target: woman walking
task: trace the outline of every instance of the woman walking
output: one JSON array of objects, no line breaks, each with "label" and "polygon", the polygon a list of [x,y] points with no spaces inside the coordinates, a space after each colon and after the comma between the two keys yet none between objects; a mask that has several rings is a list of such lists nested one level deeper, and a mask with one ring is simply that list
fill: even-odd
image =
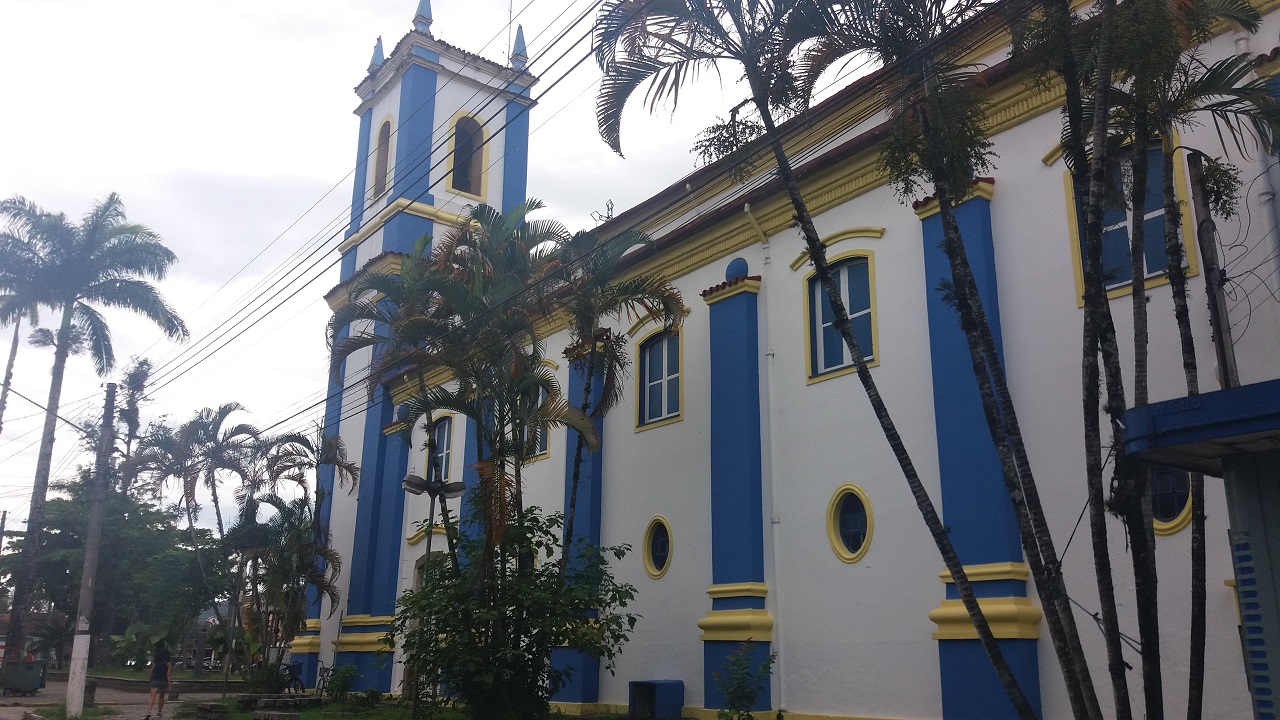
[{"label": "woman walking", "polygon": [[163,709],[169,687],[171,683],[171,657],[164,641],[160,640],[156,643],[152,657],[150,681],[150,695],[144,720],[150,720],[152,713],[152,707],[156,704],[156,714],[157,718],[163,717]]}]

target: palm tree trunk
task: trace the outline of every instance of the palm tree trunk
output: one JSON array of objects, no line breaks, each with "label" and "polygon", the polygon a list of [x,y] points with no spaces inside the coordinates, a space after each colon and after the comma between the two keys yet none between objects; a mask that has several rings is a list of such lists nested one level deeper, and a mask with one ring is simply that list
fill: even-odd
[{"label": "palm tree trunk", "polygon": [[30,608],[36,573],[41,557],[46,499],[51,472],[53,448],[63,381],[70,347],[69,334],[72,324],[72,314],[75,300],[64,303],[52,368],[50,387],[45,408],[45,419],[37,463],[22,555],[15,579],[4,660],[7,666],[11,667],[23,659],[28,639],[25,624]]},{"label": "palm tree trunk", "polygon": [[219,498],[217,488],[218,482],[214,471],[210,470],[207,476],[207,484],[211,491],[212,503],[214,507],[217,527],[220,539],[225,541],[225,535],[223,519],[221,515]]},{"label": "palm tree trunk", "polygon": [[[1113,364],[1115,337],[1103,277],[1102,250],[1102,212],[1107,183],[1107,161],[1106,144],[1112,71],[1111,66],[1115,3],[1111,0],[1102,7],[1103,26],[1099,45],[1094,100],[1094,125],[1090,128],[1092,152],[1089,156],[1083,276],[1085,282],[1082,355],[1082,393],[1086,462],[1086,479],[1095,574],[1099,592],[1100,615],[1117,718],[1126,719],[1132,716],[1125,662],[1123,658],[1106,519],[1099,400],[1101,391],[1099,353],[1107,360],[1108,412],[1110,417],[1124,408],[1123,390]],[[1145,314],[1145,305],[1135,297],[1135,338],[1139,337],[1139,313]],[[1119,393],[1120,408],[1112,407],[1117,389]],[[1143,191],[1135,177],[1135,194]],[[1140,284],[1144,275],[1140,271],[1135,282]],[[1137,263],[1143,256],[1135,251]]]},{"label": "palm tree trunk", "polygon": [[[577,433],[570,489],[569,501],[566,513],[560,572],[561,578],[565,576],[572,546],[576,515],[576,504],[586,443],[585,438],[581,433]],[[589,418],[590,406],[590,395],[592,387],[596,354],[596,345],[595,332],[589,334],[589,346],[587,357],[587,365],[580,408]]]},{"label": "palm tree trunk", "polygon": [[15,319],[13,337],[4,375],[3,384],[0,388],[0,433],[3,428],[3,418],[11,385],[18,347],[20,342],[20,330],[22,318],[20,316]]},{"label": "palm tree trunk", "polygon": [[831,304],[837,326],[854,360],[857,374],[888,443],[897,460],[928,529],[954,582],[961,600],[977,632],[979,640],[990,659],[1002,686],[1008,695],[1019,717],[1029,720],[1037,715],[1023,692],[1005,658],[978,603],[966,574],[944,526],[914,467],[913,462],[871,375],[850,324],[846,308],[832,281],[826,255],[772,119],[766,94],[757,91],[753,82],[753,99],[760,114],[766,135],[778,166],[779,175],[790,199],[818,277]]},{"label": "palm tree trunk", "polygon": [[[1163,161],[1162,175],[1165,206],[1165,244],[1168,276],[1170,281],[1188,396],[1198,395],[1198,369],[1189,314],[1182,240],[1179,233],[1181,214],[1174,187],[1174,150],[1171,126],[1161,127]],[[1205,540],[1204,483],[1193,477],[1190,482],[1192,566],[1190,648],[1188,703],[1188,719],[1195,720],[1201,716],[1202,708],[1207,605]]]},{"label": "palm tree trunk", "polygon": [[1134,140],[1132,146],[1132,185],[1130,195],[1131,217],[1131,278],[1134,354],[1134,408],[1148,405],[1148,320],[1146,290],[1145,233],[1145,222],[1148,166],[1147,153],[1150,142],[1150,132],[1146,111],[1140,108],[1136,114]]},{"label": "palm tree trunk", "polygon": [[1191,580],[1192,590],[1188,695],[1188,720],[1200,720],[1202,714],[1204,685],[1207,599],[1206,584],[1205,511],[1204,480],[1202,475],[1194,474],[1190,477],[1191,527]]}]

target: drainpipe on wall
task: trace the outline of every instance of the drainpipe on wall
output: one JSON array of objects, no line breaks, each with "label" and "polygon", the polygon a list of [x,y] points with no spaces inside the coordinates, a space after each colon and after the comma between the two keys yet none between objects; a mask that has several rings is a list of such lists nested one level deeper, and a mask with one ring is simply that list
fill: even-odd
[{"label": "drainpipe on wall", "polygon": [[[775,397],[775,354],[768,311],[766,309],[763,340],[766,351],[766,384],[768,413],[763,419],[763,429],[768,438],[769,464],[770,541],[773,564],[773,578],[775,582],[769,593],[773,600],[775,615],[774,632],[776,640],[774,644],[776,677],[778,681],[776,703],[779,719],[786,706],[786,686],[784,630],[785,618],[782,609],[782,594],[781,565],[778,561],[778,535],[780,531],[781,520],[776,507],[777,489],[776,480],[778,476],[771,419],[773,414],[772,402]],[[763,252],[763,268],[761,272],[765,288],[772,288],[771,269],[771,250],[769,240],[752,211],[750,204],[744,203],[743,211],[761,243]]]}]

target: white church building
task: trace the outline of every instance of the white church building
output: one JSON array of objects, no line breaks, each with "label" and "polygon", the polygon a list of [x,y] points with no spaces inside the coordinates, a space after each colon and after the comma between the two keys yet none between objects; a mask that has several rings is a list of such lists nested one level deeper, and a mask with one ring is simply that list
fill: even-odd
[{"label": "white church building", "polygon": [[[584,536],[600,544],[635,547],[614,573],[639,589],[631,609],[642,616],[612,675],[566,648],[555,659],[576,668],[571,684],[555,699],[567,713],[626,712],[633,682],[688,717],[711,718],[722,700],[710,677],[741,641],[777,659],[762,706],[789,719],[1002,718],[1013,714],[960,604],[841,343],[835,341],[787,196],[763,163],[752,182],[736,183],[717,164],[696,171],[601,226],[604,235],[637,226],[657,240],[652,249],[627,258],[630,271],[663,273],[681,290],[690,311],[678,333],[645,322],[613,328],[631,339],[634,390],[603,419],[601,450],[587,460],[577,518]],[[901,203],[878,160],[888,114],[870,80],[857,80],[781,128],[873,373],[1020,682],[1045,718],[1070,718],[1070,706],[1019,543],[1017,528],[983,416],[962,332],[938,285],[948,276],[935,202]],[[1081,282],[1078,210],[1059,151],[1061,89],[1033,87],[1009,60],[1009,35],[998,31],[971,58],[984,67],[995,168],[957,210],[1020,418],[1104,709],[1110,705],[1103,639],[1089,614],[1099,609],[1086,521],[1076,530],[1086,496],[1080,398]],[[357,273],[392,270],[422,233],[440,234],[477,202],[507,210],[538,190],[526,188],[532,78],[521,32],[508,68],[434,38],[429,0],[421,0],[412,28],[384,57],[381,39],[357,92],[360,123],[351,223],[341,247],[341,283],[325,297],[335,309],[348,301],[347,286]],[[341,604],[313,603],[307,632],[291,648],[313,684],[318,664],[355,663],[363,686],[398,693],[404,669],[379,641],[424,555],[429,498],[402,492],[405,474],[425,475],[424,430],[406,444],[394,430],[399,387],[378,387],[372,399],[362,384],[364,350],[331,382],[325,422],[362,466],[357,492],[333,494],[325,509],[343,565]],[[1233,278],[1229,319],[1242,384],[1280,378],[1280,248],[1277,244],[1274,157],[1230,157],[1246,180],[1237,220],[1218,223],[1224,264]],[[1242,645],[1224,484],[1206,477],[1208,527],[1207,717],[1246,718],[1254,713]],[[1165,695],[1169,712],[1184,712],[1189,648],[1191,546],[1187,472],[1158,471],[1154,486]],[[1150,390],[1153,402],[1186,395],[1169,286],[1156,257],[1149,258]],[[1208,313],[1186,168],[1180,152],[1174,169],[1183,210],[1192,322],[1204,390],[1213,390],[1218,366]],[[565,429],[551,429],[545,455],[524,468],[526,502],[553,511],[563,509],[574,441]],[[1253,0],[1265,6],[1262,31],[1251,36],[1226,30],[1204,47],[1209,62],[1252,47],[1262,77],[1280,64],[1270,52],[1280,37],[1280,0]],[[1119,523],[1111,531],[1121,626],[1136,636],[1133,582]],[[475,483],[473,434],[457,419],[443,454],[449,479]],[[1110,300],[1120,339],[1132,337],[1126,232]],[[1180,144],[1222,154],[1217,134],[1208,126],[1183,132]],[[566,360],[555,371],[572,398],[583,383]],[[570,343],[563,327],[546,338],[549,357]],[[1141,663],[1132,651],[1130,684],[1139,687]]]}]

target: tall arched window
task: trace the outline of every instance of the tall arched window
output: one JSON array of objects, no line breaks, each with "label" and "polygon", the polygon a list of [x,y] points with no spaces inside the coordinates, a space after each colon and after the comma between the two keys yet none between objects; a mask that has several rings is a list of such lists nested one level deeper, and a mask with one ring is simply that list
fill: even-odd
[{"label": "tall arched window", "polygon": [[376,198],[381,196],[387,190],[387,182],[389,159],[389,148],[391,129],[391,121],[385,121],[379,131],[376,149],[372,196]]},{"label": "tall arched window", "polygon": [[451,186],[454,190],[476,196],[481,194],[483,130],[478,122],[470,117],[460,117],[455,124],[454,149]]}]

